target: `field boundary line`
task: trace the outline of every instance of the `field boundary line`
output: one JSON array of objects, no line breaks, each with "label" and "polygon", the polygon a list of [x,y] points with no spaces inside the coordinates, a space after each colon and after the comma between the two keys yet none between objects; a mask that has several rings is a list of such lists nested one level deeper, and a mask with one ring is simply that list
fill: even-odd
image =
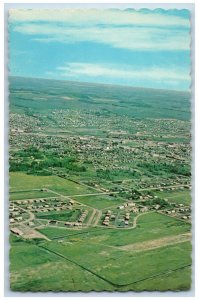
[{"label": "field boundary line", "polygon": [[44,249],[48,252],[52,253],[74,264],[78,266],[88,272],[103,280],[112,285],[119,288],[126,287],[143,281],[152,279],[162,275],[169,274],[176,271],[192,266],[189,264],[173,269],[171,269],[167,271],[158,273],[154,275],[149,276],[135,281],[130,283],[124,284],[119,284],[115,283],[108,279],[100,275],[84,266],[69,258],[57,252],[47,248],[45,246],[41,245],[38,246]]}]

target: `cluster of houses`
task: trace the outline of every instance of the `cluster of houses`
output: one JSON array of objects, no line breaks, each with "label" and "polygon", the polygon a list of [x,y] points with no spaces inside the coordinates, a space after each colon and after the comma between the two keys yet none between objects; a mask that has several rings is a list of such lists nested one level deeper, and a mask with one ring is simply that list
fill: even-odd
[{"label": "cluster of houses", "polygon": [[[84,210],[80,216],[77,221],[71,222],[72,221],[67,221],[63,224],[68,227],[73,227],[82,226],[85,219],[88,214],[88,212],[86,209],[85,212]],[[51,225],[57,225],[59,223],[62,227],[63,222],[62,224],[62,221],[54,220],[49,220],[48,224]],[[77,210],[80,210],[78,207]]]},{"label": "cluster of houses", "polygon": [[79,223],[83,223],[85,219],[88,214],[88,210],[84,210],[86,211],[83,211],[79,219],[78,220]]},{"label": "cluster of houses", "polygon": [[117,208],[120,210],[127,209],[128,207],[128,211],[130,211],[134,213],[142,212],[146,212],[148,209],[149,208],[138,205],[137,207],[136,203],[132,202],[127,202],[123,204],[118,206]]},{"label": "cluster of houses", "polygon": [[126,212],[124,219],[124,223],[125,225],[129,225],[130,213],[131,212]]},{"label": "cluster of houses", "polygon": [[137,205],[133,202],[127,202],[117,207],[118,209],[123,211],[124,209],[124,212],[122,212],[122,216],[121,218],[121,213],[119,212],[108,210],[107,211],[104,216],[103,219],[102,224],[106,226],[117,226],[113,221],[117,220],[117,219],[120,214],[120,220],[118,219],[121,223],[122,221],[124,225],[128,226],[131,217],[131,213],[137,213],[142,212],[140,213],[147,212],[148,210],[148,208],[143,206],[135,206]]},{"label": "cluster of houses", "polygon": [[175,204],[175,208],[171,209],[172,210],[167,210],[163,211],[165,214],[178,218],[185,220],[191,220],[191,208],[186,206],[185,207],[182,203],[180,204]]},{"label": "cluster of houses", "polygon": [[15,205],[13,204],[15,203],[11,203],[9,207],[9,218],[10,224],[12,224],[23,221],[27,217],[23,210]]},{"label": "cluster of houses", "polygon": [[116,219],[114,218],[116,218],[114,214],[111,214],[111,210],[108,210],[106,213],[103,221],[102,224],[106,226],[110,226],[109,225],[110,220],[112,220],[112,221]]},{"label": "cluster of houses", "polygon": [[64,225],[68,227],[81,227],[83,224],[80,222],[65,222]]},{"label": "cluster of houses", "polygon": [[42,198],[36,199],[22,200],[16,201],[16,203],[26,209],[35,213],[53,211],[59,211],[68,209],[72,209],[74,202],[75,201],[71,200],[67,203],[60,198],[53,197],[51,198]]}]

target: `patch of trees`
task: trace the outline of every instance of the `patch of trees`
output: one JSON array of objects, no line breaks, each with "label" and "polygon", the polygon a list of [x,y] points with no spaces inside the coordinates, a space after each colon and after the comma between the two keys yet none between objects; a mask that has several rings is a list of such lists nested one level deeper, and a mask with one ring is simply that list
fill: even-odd
[{"label": "patch of trees", "polygon": [[156,199],[152,199],[144,201],[143,204],[149,206],[156,205],[160,205],[160,208],[164,208],[171,207],[172,205],[163,199],[158,198]]},{"label": "patch of trees", "polygon": [[85,165],[80,165],[76,160],[74,157],[68,157],[62,156],[58,157],[56,153],[51,152],[51,153],[47,152],[45,153],[35,147],[29,147],[23,151],[19,151],[14,155],[14,159],[10,160],[10,171],[14,172],[17,171],[22,171],[27,172],[31,174],[50,175],[52,173],[46,171],[49,167],[58,168],[62,168],[72,172],[84,172],[87,170]]},{"label": "patch of trees", "polygon": [[138,163],[137,166],[155,175],[160,175],[164,173],[172,173],[178,175],[190,176],[191,174],[191,170],[189,165],[185,164],[170,164],[166,162],[141,162],[143,163]]},{"label": "patch of trees", "polygon": [[139,178],[141,177],[140,173],[134,170],[118,170],[120,169],[112,170],[107,169],[103,170],[104,169],[98,169],[96,172],[98,177],[102,179],[111,180],[115,180],[116,178],[120,179],[127,178]]}]

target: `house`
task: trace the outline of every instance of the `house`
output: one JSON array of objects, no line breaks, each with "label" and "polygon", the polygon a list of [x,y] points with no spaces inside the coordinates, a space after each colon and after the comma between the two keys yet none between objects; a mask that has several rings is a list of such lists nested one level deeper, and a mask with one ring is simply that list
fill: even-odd
[{"label": "house", "polygon": [[69,222],[65,222],[64,226],[65,225],[66,226],[70,226],[73,225]]},{"label": "house", "polygon": [[184,209],[182,208],[179,209],[180,212],[184,212]]},{"label": "house", "polygon": [[103,221],[102,225],[103,223],[103,225],[108,226],[109,224],[109,222],[107,221]]},{"label": "house", "polygon": [[155,208],[157,211],[160,207],[160,206],[159,204],[155,205],[154,209]]},{"label": "house", "polygon": [[128,202],[128,206],[133,207],[135,206],[135,203],[133,202]]},{"label": "house", "polygon": [[124,209],[124,206],[122,205],[117,207],[119,208],[117,209]]},{"label": "house", "polygon": [[149,210],[148,209],[147,207],[144,207],[140,209],[141,212],[145,212]]},{"label": "house", "polygon": [[139,212],[139,209],[136,207],[134,207],[134,209],[133,207],[131,211],[135,213]]},{"label": "house", "polygon": [[51,220],[50,219],[49,224],[57,224],[57,221],[55,220]]},{"label": "house", "polygon": [[23,235],[23,232],[18,228],[15,227],[10,229],[12,233],[16,234],[20,236]]}]

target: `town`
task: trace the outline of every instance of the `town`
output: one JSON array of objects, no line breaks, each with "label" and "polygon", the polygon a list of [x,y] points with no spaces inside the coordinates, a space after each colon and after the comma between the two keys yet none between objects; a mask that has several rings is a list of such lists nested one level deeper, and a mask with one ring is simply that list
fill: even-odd
[{"label": "town", "polygon": [[[34,89],[26,86],[26,82],[16,78],[11,84],[9,129],[10,175],[9,206],[9,216],[12,250],[19,249],[20,243],[27,252],[33,247],[37,251],[41,251],[41,260],[47,254],[51,260],[51,254],[74,262],[73,271],[77,264],[88,270],[90,276],[101,276],[107,285],[107,290],[127,290],[125,275],[116,275],[115,268],[124,272],[128,268],[128,274],[135,271],[134,267],[142,256],[146,264],[161,260],[157,268],[163,274],[182,267],[185,273],[190,271],[191,207],[191,125],[188,115],[188,107],[181,111],[180,103],[189,95],[171,92],[171,98],[175,96],[178,107],[178,114],[175,107],[171,109],[173,102],[165,101],[155,109],[145,108],[137,101],[140,91],[129,88],[129,103],[122,88],[118,87],[108,92],[108,99],[100,86],[90,87],[86,85],[74,94],[69,84],[44,82],[44,92],[37,81],[33,83]],[[158,91],[147,91],[146,103],[151,98],[158,99]],[[82,261],[81,255],[88,252],[92,253],[87,262]],[[173,263],[172,256],[180,257],[179,250],[184,258]],[[13,284],[18,289],[16,276],[11,274]],[[151,288],[144,280],[142,288]],[[138,289],[135,283],[128,279],[134,289]],[[14,267],[16,258],[13,253],[13,265]],[[146,252],[150,254],[150,259],[145,257]],[[166,257],[163,264],[161,255]],[[96,253],[97,260],[91,257]],[[177,277],[176,284],[182,281]],[[107,274],[105,265],[110,269]],[[148,275],[153,277],[154,271]],[[154,110],[156,115],[151,115]],[[162,107],[168,104],[168,108]]]}]

